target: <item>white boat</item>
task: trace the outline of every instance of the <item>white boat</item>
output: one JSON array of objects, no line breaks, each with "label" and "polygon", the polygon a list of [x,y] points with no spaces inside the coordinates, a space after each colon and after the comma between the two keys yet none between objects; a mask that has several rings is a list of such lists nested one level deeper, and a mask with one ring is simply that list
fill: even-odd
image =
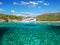
[{"label": "white boat", "polygon": [[24,22],[36,22],[36,18],[32,17],[26,17],[21,21]]}]

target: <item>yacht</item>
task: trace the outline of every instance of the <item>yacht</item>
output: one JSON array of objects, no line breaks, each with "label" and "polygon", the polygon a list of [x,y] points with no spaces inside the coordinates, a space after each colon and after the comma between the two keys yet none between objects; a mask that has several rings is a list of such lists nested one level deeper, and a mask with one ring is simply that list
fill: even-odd
[{"label": "yacht", "polygon": [[26,17],[21,21],[24,22],[36,22],[36,18],[28,16]]}]

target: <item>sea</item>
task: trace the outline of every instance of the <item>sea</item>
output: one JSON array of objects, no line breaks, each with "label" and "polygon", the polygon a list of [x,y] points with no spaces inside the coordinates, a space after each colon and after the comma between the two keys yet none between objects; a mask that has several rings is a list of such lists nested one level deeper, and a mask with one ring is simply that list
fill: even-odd
[{"label": "sea", "polygon": [[48,23],[40,23],[34,22],[28,23],[22,22],[24,23],[20,22],[0,22],[0,45],[60,45],[60,23],[50,23],[52,22]]}]

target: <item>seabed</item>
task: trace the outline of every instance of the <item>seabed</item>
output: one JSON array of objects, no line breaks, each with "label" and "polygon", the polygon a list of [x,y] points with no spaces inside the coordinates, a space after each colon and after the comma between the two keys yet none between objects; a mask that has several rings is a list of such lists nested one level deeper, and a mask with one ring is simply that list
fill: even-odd
[{"label": "seabed", "polygon": [[[60,29],[60,25],[56,23],[57,24],[53,23],[54,24],[50,23],[49,24],[47,23],[33,23],[35,22],[31,23],[21,23],[23,22],[17,23],[11,22],[9,23],[0,23],[0,45],[60,45]],[[55,26],[56,24],[57,26]],[[59,27],[57,27],[58,25]]]}]

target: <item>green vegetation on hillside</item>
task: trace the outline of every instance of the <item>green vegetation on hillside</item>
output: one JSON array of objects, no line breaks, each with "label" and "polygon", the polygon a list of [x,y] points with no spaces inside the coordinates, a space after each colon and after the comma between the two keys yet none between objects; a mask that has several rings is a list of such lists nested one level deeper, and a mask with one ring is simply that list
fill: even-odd
[{"label": "green vegetation on hillside", "polygon": [[0,19],[8,19],[6,18],[13,19],[22,20],[23,16],[18,16],[12,15],[0,14]]},{"label": "green vegetation on hillside", "polygon": [[38,21],[60,21],[60,13],[48,13],[50,14],[46,14],[40,15],[36,17]]},{"label": "green vegetation on hillside", "polygon": [[[60,13],[47,13],[49,14],[45,14],[36,16],[37,21],[60,21]],[[22,20],[23,18],[23,16],[10,15],[2,14],[0,14],[0,19],[13,19]]]}]

